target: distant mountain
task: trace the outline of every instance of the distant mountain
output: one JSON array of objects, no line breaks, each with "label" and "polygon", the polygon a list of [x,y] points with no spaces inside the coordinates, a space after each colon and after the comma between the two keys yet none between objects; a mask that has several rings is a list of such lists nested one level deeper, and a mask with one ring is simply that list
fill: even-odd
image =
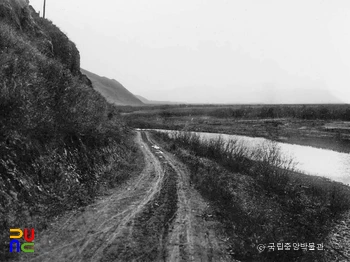
[{"label": "distant mountain", "polygon": [[155,101],[149,100],[144,97],[139,95],[134,95],[145,104],[153,105],[155,104],[159,105],[160,104],[181,104],[180,102],[166,101]]},{"label": "distant mountain", "polygon": [[121,84],[118,81],[97,75],[88,71],[84,69],[81,69],[81,72],[87,76],[91,81],[94,88],[98,92],[107,99],[107,101],[116,105],[128,105],[137,106],[144,105],[144,103],[129,91]]},{"label": "distant mountain", "polygon": [[327,89],[311,88],[284,88],[284,89],[273,86],[257,85],[236,85],[224,88],[206,87],[193,87],[179,88],[168,90],[149,90],[147,96],[148,97],[153,100],[160,100],[179,101],[179,103],[207,103],[230,104],[312,104],[335,103],[343,103],[330,93]]}]

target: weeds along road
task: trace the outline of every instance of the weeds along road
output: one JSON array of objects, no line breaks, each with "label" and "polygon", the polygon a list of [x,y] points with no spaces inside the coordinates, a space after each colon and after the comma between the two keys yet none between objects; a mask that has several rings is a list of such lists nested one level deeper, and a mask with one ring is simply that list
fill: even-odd
[{"label": "weeds along road", "polygon": [[44,232],[36,232],[35,254],[19,254],[22,261],[129,261],[233,261],[226,251],[225,242],[219,232],[217,222],[209,219],[208,212],[209,206],[189,184],[189,174],[185,166],[154,143],[147,132],[137,132],[136,140],[142,151],[145,159],[145,167],[139,175],[130,179],[127,184],[114,189],[112,194],[99,200],[82,211],[76,211],[66,215],[54,223]]}]

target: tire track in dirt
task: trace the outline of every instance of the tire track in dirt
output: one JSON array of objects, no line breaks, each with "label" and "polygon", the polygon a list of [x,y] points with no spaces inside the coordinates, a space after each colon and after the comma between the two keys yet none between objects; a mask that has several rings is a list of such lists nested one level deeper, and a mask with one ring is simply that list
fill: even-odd
[{"label": "tire track in dirt", "polygon": [[68,219],[59,221],[48,231],[42,234],[37,233],[35,245],[35,257],[26,255],[19,257],[26,261],[99,261],[103,256],[103,250],[111,243],[127,228],[133,228],[128,226],[133,219],[137,214],[141,213],[146,204],[152,200],[160,190],[164,174],[162,169],[160,163],[150,150],[146,143],[142,141],[140,133],[138,133],[136,138],[137,142],[140,146],[145,158],[145,167],[141,174],[136,178],[129,182],[128,188],[118,188],[111,196],[97,202],[97,203],[87,207],[84,212],[72,212]]},{"label": "tire track in dirt", "polygon": [[[163,150],[163,156],[178,176],[177,184],[178,206],[175,220],[171,232],[168,236],[167,251],[168,255],[166,261],[235,261],[227,252],[228,247],[226,242],[226,238],[220,223],[212,218],[211,212],[208,202],[204,200],[198,192],[190,183],[190,172],[186,166],[174,157],[174,155]],[[147,133],[148,139],[154,144],[156,144],[149,134]]]},{"label": "tire track in dirt", "polygon": [[22,261],[128,261],[232,261],[224,254],[224,242],[220,241],[215,229],[216,221],[205,221],[203,214],[208,210],[208,205],[201,197],[198,192],[191,187],[189,181],[189,173],[186,167],[173,156],[160,148],[151,138],[148,132],[137,132],[136,141],[144,154],[145,166],[142,172],[137,176],[130,179],[125,186],[114,189],[112,194],[97,201],[80,212],[76,211],[70,213],[56,222],[45,232],[36,232],[35,253],[20,255]]},{"label": "tire track in dirt", "polygon": [[[161,166],[164,173],[161,188],[153,199],[146,204],[142,212],[136,215],[134,219],[129,231],[127,230],[119,236],[117,240],[105,249],[105,255],[102,261],[165,261],[167,256],[166,250],[165,246],[167,242],[167,236],[177,209],[177,191],[176,189],[177,175],[167,162],[163,159],[159,150],[155,145],[149,144],[147,136],[143,133],[143,138],[149,145]],[[123,239],[128,241],[122,241]]]}]

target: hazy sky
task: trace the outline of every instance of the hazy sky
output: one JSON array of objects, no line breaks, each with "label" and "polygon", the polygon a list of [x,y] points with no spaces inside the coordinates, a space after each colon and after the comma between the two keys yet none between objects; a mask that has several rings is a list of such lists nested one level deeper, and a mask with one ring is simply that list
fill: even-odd
[{"label": "hazy sky", "polygon": [[[103,76],[116,79],[132,92],[155,100],[154,90],[167,90],[177,88],[196,88],[201,87],[214,90],[224,88],[252,85],[273,86],[278,89],[291,88],[315,88],[328,89],[342,101],[350,103],[350,0],[295,0],[291,1],[253,0],[135,0],[47,0],[46,16],[61,28],[77,46],[81,55],[81,67]],[[29,0],[37,11],[42,10],[43,0]]]}]

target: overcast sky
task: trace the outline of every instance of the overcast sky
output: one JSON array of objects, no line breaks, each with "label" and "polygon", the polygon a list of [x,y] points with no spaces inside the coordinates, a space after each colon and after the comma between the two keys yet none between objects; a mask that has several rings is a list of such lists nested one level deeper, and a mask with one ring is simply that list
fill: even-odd
[{"label": "overcast sky", "polygon": [[[204,90],[217,90],[251,85],[272,86],[280,90],[288,88],[312,88],[327,89],[342,101],[350,103],[350,0],[303,0],[299,1],[245,0],[118,0],[47,0],[46,16],[61,28],[77,46],[81,56],[81,67],[100,75],[116,79],[132,92],[153,99],[163,99],[156,96],[154,90],[160,90],[200,88]],[[30,4],[38,11],[42,9],[43,0],[30,0]]]}]

